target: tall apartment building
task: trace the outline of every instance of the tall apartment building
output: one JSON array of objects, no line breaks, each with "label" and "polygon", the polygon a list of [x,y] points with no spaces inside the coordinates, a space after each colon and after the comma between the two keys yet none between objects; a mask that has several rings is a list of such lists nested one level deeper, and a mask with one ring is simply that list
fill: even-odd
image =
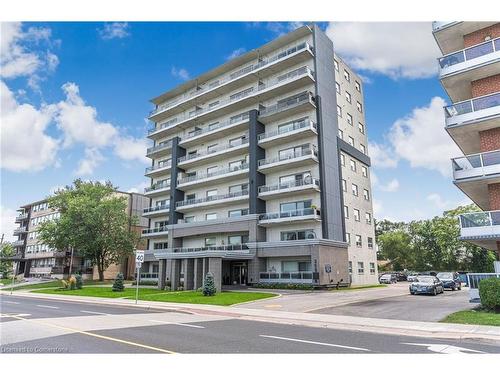
[{"label": "tall apartment building", "polygon": [[500,253],[500,23],[492,22],[434,22],[433,27],[433,34],[443,54],[439,59],[439,74],[442,85],[453,103],[445,108],[446,130],[466,156],[457,156],[452,161],[454,183],[474,202],[484,211],[469,213],[460,216],[461,239]]},{"label": "tall apartment building", "polygon": [[[59,219],[60,213],[49,207],[47,199],[22,206],[18,209],[19,213],[15,220],[19,225],[14,231],[14,235],[19,237],[13,244],[16,251],[16,256],[19,260],[18,274],[22,273],[26,277],[48,277],[61,279],[68,276],[71,267],[72,273],[80,272],[84,278],[92,279],[97,277],[97,270],[92,267],[89,261],[80,256],[77,249],[73,252],[73,258],[70,251],[65,251],[51,248],[38,239],[38,225],[45,221]],[[130,216],[138,216],[140,221],[138,227],[131,227],[130,230],[141,232],[148,224],[147,220],[141,217],[145,207],[149,206],[149,199],[142,194],[118,192],[116,194],[127,197],[127,211]],[[134,276],[134,265],[133,260],[128,259],[119,265],[111,265],[105,272],[105,278],[114,278],[117,272],[122,272],[127,276]]]},{"label": "tall apartment building", "polygon": [[146,153],[153,160],[145,175],[151,179],[151,186],[144,191],[153,201],[144,214],[150,221],[149,228],[143,231],[143,237],[149,239],[146,260],[141,271],[143,278],[159,279],[159,288],[169,282],[175,290],[183,279],[185,289],[199,288],[206,272],[212,272],[218,289],[225,285],[277,282],[325,285],[341,282],[359,284],[377,282],[377,276],[367,139],[361,79],[335,55],[332,42],[315,24],[298,29],[228,62],[153,99],[155,108],[148,117],[155,125],[147,134],[154,144]]}]

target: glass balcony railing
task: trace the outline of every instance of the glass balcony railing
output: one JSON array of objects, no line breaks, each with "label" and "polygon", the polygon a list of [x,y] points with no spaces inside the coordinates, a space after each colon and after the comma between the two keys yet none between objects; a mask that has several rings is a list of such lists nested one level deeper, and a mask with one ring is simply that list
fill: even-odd
[{"label": "glass balcony railing", "polygon": [[157,152],[161,150],[164,150],[172,147],[172,140],[170,140],[168,141],[163,143],[149,148],[147,150],[147,155]]},{"label": "glass balcony railing", "polygon": [[243,190],[241,191],[219,195],[210,196],[202,198],[195,199],[191,199],[177,202],[176,205],[178,207],[182,207],[192,205],[200,204],[204,203],[224,200],[233,198],[246,196],[249,194],[248,190]]},{"label": "glass balcony railing", "polygon": [[447,68],[457,64],[472,60],[495,52],[500,50],[500,37],[492,40],[473,46],[451,54],[446,55],[438,59],[441,69]]},{"label": "glass balcony railing", "polygon": [[172,252],[177,253],[198,252],[207,251],[227,251],[244,250],[248,250],[248,246],[245,244],[234,244],[236,245],[211,246],[197,247],[193,247],[185,248],[187,247],[179,248],[174,248],[173,247]]},{"label": "glass balcony railing", "polygon": [[310,177],[306,177],[306,178],[298,180],[272,185],[265,185],[258,188],[259,193],[266,193],[276,191],[284,190],[296,187],[300,187],[313,186],[319,187],[319,179],[314,178]]},{"label": "glass balcony railing", "polygon": [[27,232],[27,227],[25,226],[20,226],[22,227],[18,227],[14,229],[14,235]]},{"label": "glass balcony railing", "polygon": [[459,157],[452,159],[452,165],[455,179],[464,178],[475,177],[483,175],[489,175],[497,173],[500,173],[500,150]]},{"label": "glass balcony railing", "polygon": [[292,281],[292,280],[296,281],[303,280],[311,281],[313,278],[312,272],[305,271],[300,271],[296,272],[261,272],[259,275],[260,281],[265,282],[274,282],[277,280],[287,280]]},{"label": "glass balcony railing", "polygon": [[271,213],[264,213],[259,216],[259,220],[265,220],[286,219],[292,218],[294,217],[311,216],[315,217],[320,215],[320,210],[313,208],[305,208],[303,209]]},{"label": "glass balcony railing", "polygon": [[309,128],[317,130],[317,126],[312,120],[306,119],[302,119],[300,120],[291,122],[278,127],[278,129],[270,132],[263,133],[258,135],[258,141],[262,140],[280,135],[284,135],[291,132],[301,129]]},{"label": "glass balcony railing", "polygon": [[288,100],[280,102],[274,105],[269,106],[259,111],[259,116],[261,117],[266,116],[296,107],[305,103],[310,102],[314,102],[314,98],[311,92],[304,92],[303,94],[294,97]]},{"label": "glass balcony railing", "polygon": [[[468,213],[460,215],[460,222],[461,228],[478,228],[485,227],[500,226],[500,211],[488,211],[484,212],[478,212]],[[500,227],[498,233],[500,236]]]},{"label": "glass balcony railing", "polygon": [[232,125],[249,119],[249,114],[247,111],[246,113],[231,117],[230,119],[223,121],[216,123],[218,124],[210,125],[207,127],[188,134],[185,138],[186,139],[190,139],[200,135],[203,134],[217,130],[222,128],[229,127]]},{"label": "glass balcony railing", "polygon": [[154,184],[150,187],[147,187],[144,189],[145,193],[150,192],[154,192],[152,191],[168,188],[170,187],[170,184],[168,183],[162,182],[164,183],[160,183]]},{"label": "glass balcony railing", "polygon": [[165,226],[161,226],[159,227],[143,229],[142,232],[143,235],[152,234],[166,233],[168,232],[168,228]]},{"label": "glass balcony railing", "polygon": [[279,60],[282,60],[294,53],[306,49],[312,51],[312,47],[307,43],[302,43],[298,45],[281,52],[267,59],[246,67],[237,71],[224,76],[212,83],[207,85],[206,87],[198,87],[197,89],[180,96],[169,102],[161,105],[151,111],[149,116],[151,116],[171,108],[182,102],[203,94],[208,91],[213,90],[227,83],[228,82],[247,74],[254,72],[266,66]]},{"label": "glass balcony railing", "polygon": [[154,166],[148,167],[145,169],[145,173],[148,174],[158,170],[171,167],[171,162],[165,162],[167,163],[162,163]]},{"label": "glass balcony railing", "polygon": [[15,220],[18,221],[20,221],[28,218],[28,213],[21,213],[23,214],[19,214],[16,218]]},{"label": "glass balcony railing", "polygon": [[237,166],[225,168],[220,169],[214,172],[199,174],[194,175],[185,177],[178,180],[178,184],[183,184],[213,177],[220,176],[230,173],[247,169],[249,168],[249,163],[243,163]]},{"label": "glass balcony railing", "polygon": [[452,105],[445,107],[445,114],[447,118],[470,113],[499,106],[500,106],[500,92],[495,93],[491,94],[485,96],[479,97],[461,102],[456,103]]},{"label": "glass balcony railing", "polygon": [[191,160],[196,159],[222,151],[229,150],[236,147],[250,143],[248,138],[244,138],[236,141],[234,141],[230,144],[212,148],[209,150],[197,152],[196,154],[191,154],[178,158],[178,163]]},{"label": "glass balcony railing", "polygon": [[298,150],[279,156],[272,158],[259,160],[258,165],[263,166],[272,164],[284,161],[291,160],[299,158],[310,155],[317,157],[318,153],[316,148],[313,144],[312,147],[307,148]]},{"label": "glass balcony railing", "polygon": [[13,242],[12,241],[12,245],[15,247],[19,247],[24,246],[25,241],[23,240],[17,240]]},{"label": "glass balcony railing", "polygon": [[144,214],[157,212],[160,211],[164,210],[168,210],[170,206],[171,205],[167,204],[165,205],[161,205],[149,207],[145,208],[143,211]]}]

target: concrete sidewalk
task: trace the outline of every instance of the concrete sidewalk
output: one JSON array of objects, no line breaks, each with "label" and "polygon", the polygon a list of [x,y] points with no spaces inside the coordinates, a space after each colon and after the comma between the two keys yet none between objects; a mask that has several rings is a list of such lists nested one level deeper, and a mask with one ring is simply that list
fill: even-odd
[{"label": "concrete sidewalk", "polygon": [[[302,312],[274,311],[242,307],[244,305],[228,307],[224,306],[204,305],[177,303],[141,301],[136,305],[134,300],[91,297],[69,296],[39,294],[17,291],[14,295],[49,300],[59,300],[80,302],[84,301],[93,304],[104,304],[120,306],[138,306],[145,308],[176,310],[199,315],[218,315],[240,319],[266,322],[355,331],[370,332],[410,336],[436,338],[485,340],[500,344],[500,327],[441,323],[419,322],[358,317],[306,313]],[[0,296],[8,293],[0,292]]]}]

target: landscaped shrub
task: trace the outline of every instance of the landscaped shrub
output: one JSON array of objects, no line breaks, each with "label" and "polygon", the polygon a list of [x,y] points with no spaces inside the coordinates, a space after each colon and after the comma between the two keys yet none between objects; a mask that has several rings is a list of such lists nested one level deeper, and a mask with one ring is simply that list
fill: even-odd
[{"label": "landscaped shrub", "polygon": [[204,296],[214,296],[216,293],[216,287],[215,287],[213,275],[209,272],[208,272],[205,277],[204,283],[202,291]]},{"label": "landscaped shrub", "polygon": [[118,273],[115,279],[112,287],[112,291],[116,292],[120,292],[124,290],[124,277],[122,273]]},{"label": "landscaped shrub", "polygon": [[75,290],[76,288],[76,280],[75,275],[74,277],[73,275],[69,277],[68,281],[68,285],[70,290]]},{"label": "landscaped shrub", "polygon": [[480,281],[479,286],[479,293],[481,301],[481,304],[484,308],[495,311],[500,312],[500,278],[488,278]]},{"label": "landscaped shrub", "polygon": [[82,289],[83,285],[83,279],[81,275],[79,274],[78,273],[75,277],[76,281],[76,289]]},{"label": "landscaped shrub", "polygon": [[252,287],[256,288],[273,289],[290,289],[307,290],[311,290],[313,289],[313,285],[309,284],[295,283],[257,283],[252,285]]}]

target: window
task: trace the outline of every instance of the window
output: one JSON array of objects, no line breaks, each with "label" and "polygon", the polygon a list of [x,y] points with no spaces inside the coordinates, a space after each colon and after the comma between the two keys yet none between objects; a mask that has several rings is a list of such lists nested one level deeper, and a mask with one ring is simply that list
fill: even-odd
[{"label": "window", "polygon": [[284,176],[280,176],[279,181],[280,185],[289,186],[302,185],[304,181],[308,182],[311,178],[311,174],[310,171],[306,171],[308,172],[304,172],[296,174]]},{"label": "window", "polygon": [[209,110],[210,109],[219,105],[219,101],[214,101],[216,102],[213,102],[208,105],[209,106]]},{"label": "window", "polygon": [[347,220],[349,217],[349,211],[348,206],[345,206],[344,204],[344,216]]},{"label": "window", "polygon": [[344,192],[347,192],[347,187],[346,180],[342,179],[342,188]]},{"label": "window", "polygon": [[334,60],[334,67],[336,71],[339,71],[339,65],[337,60]]},{"label": "window", "polygon": [[228,217],[238,217],[243,216],[248,214],[248,209],[235,209],[237,210],[232,210],[228,211]]},{"label": "window", "polygon": [[347,233],[345,233],[346,239],[346,241],[349,245],[351,242],[351,238],[350,233],[345,232]]},{"label": "window", "polygon": [[345,94],[346,101],[349,103],[353,103],[352,102],[351,94],[350,93],[346,91]]},{"label": "window", "polygon": [[168,242],[160,242],[158,243],[154,243],[154,245],[153,245],[155,250],[163,249],[167,249],[168,247]]},{"label": "window", "polygon": [[373,238],[371,237],[367,237],[367,244],[369,249],[373,249]]},{"label": "window", "polygon": [[235,194],[240,193],[244,191],[248,191],[248,184],[241,184],[237,185],[231,186],[229,188],[229,193],[231,194]]},{"label": "window", "polygon": [[359,209],[353,209],[353,214],[355,221],[360,221],[360,213]]},{"label": "window", "polygon": [[360,145],[360,151],[364,154],[366,154],[366,149],[365,145],[361,144]]},{"label": "window", "polygon": [[360,122],[358,122],[358,128],[360,133],[364,134],[365,132],[364,125]]},{"label": "window", "polygon": [[166,206],[168,201],[170,200],[165,199],[163,200],[159,200],[155,202],[155,207],[159,207]]},{"label": "window", "polygon": [[208,125],[208,129],[211,130],[218,128],[219,124],[219,122],[216,122],[212,123]]},{"label": "window", "polygon": [[335,82],[336,90],[336,91],[339,95],[341,92],[340,84],[337,82]]},{"label": "window", "polygon": [[344,166],[345,166],[345,155],[343,154],[340,155],[341,161],[341,165]]},{"label": "window", "polygon": [[348,143],[352,146],[354,147],[355,143],[354,142],[354,138],[350,136],[348,138]]},{"label": "window", "polygon": [[350,167],[351,171],[352,171],[356,172],[357,168],[356,165],[356,161],[355,161],[352,159],[350,159]]},{"label": "window", "polygon": [[348,270],[349,274],[352,274],[352,261],[349,261],[348,264]]},{"label": "window", "polygon": [[342,109],[338,104],[337,106],[337,113],[338,117],[342,117]]},{"label": "window", "polygon": [[313,239],[317,237],[312,229],[304,229],[306,230],[289,231],[285,231],[280,233],[281,241],[291,241],[296,240]]},{"label": "window", "polygon": [[361,92],[361,87],[359,82],[357,81],[355,81],[355,89],[359,92]]},{"label": "window", "polygon": [[240,145],[244,142],[242,141],[246,138],[243,136],[242,136],[232,139],[229,140],[229,146],[232,147]]},{"label": "window", "polygon": [[359,262],[357,263],[358,265],[358,274],[362,275],[363,273],[364,275],[364,262]]},{"label": "window", "polygon": [[357,105],[357,110],[360,112],[362,112],[362,104],[359,102],[357,102],[356,107]]},{"label": "window", "polygon": [[371,224],[372,220],[371,213],[366,212],[365,215],[365,219],[367,224]]},{"label": "window", "polygon": [[239,161],[234,161],[229,163],[229,169],[231,170],[235,170],[239,169],[244,165],[245,161],[246,160],[237,160]]},{"label": "window", "polygon": [[216,172],[217,172],[218,168],[218,166],[211,166],[213,167],[208,167],[207,170],[207,175],[210,175]]},{"label": "window", "polygon": [[191,223],[195,221],[195,216],[185,216],[184,218],[184,222],[187,223]]},{"label": "window", "polygon": [[338,131],[338,137],[341,139],[343,139],[343,132],[340,128]]},{"label": "window", "polygon": [[362,166],[362,173],[363,177],[368,177],[368,168],[364,166]]},{"label": "window", "polygon": [[205,238],[205,247],[209,247],[216,246],[216,237],[207,237],[209,238]]},{"label": "window", "polygon": [[352,192],[354,196],[358,196],[358,186],[356,184],[352,184]]},{"label": "window", "polygon": [[303,201],[292,202],[282,203],[280,205],[280,212],[286,212],[302,210],[306,209],[311,207],[312,201],[310,200],[305,200]]},{"label": "window", "polygon": [[354,124],[353,123],[353,119],[351,114],[347,113],[347,123],[350,125]]},{"label": "window", "polygon": [[217,148],[218,144],[213,144],[208,146],[207,147],[207,153],[212,153],[217,151]]},{"label": "window", "polygon": [[231,245],[240,245],[244,243],[248,242],[248,236],[240,235],[235,235],[233,236],[228,236],[228,244]]},{"label": "window", "polygon": [[194,200],[196,198],[196,194],[194,193],[190,194],[186,194],[185,199],[186,200]]},{"label": "window", "polygon": [[349,83],[350,81],[350,73],[346,70],[344,68],[344,77]]},{"label": "window", "polygon": [[370,195],[368,190],[366,189],[364,189],[363,194],[365,200],[368,201],[370,200]]},{"label": "window", "polygon": [[216,189],[211,189],[213,190],[208,190],[206,193],[206,197],[209,198],[209,197],[213,197],[217,196],[218,192],[218,190]]},{"label": "window", "polygon": [[206,220],[213,220],[217,219],[217,213],[210,213],[206,214]]},{"label": "window", "polygon": [[373,275],[375,274],[375,263],[371,262],[370,261],[369,267],[370,265],[370,274]]},{"label": "window", "polygon": [[309,149],[309,145],[305,144],[307,145],[302,145],[286,149],[281,150],[278,152],[279,160],[285,160],[290,159],[295,157],[299,157],[305,154],[305,152]]},{"label": "window", "polygon": [[356,245],[357,247],[361,247],[362,245],[362,239],[361,235],[356,235]]}]

